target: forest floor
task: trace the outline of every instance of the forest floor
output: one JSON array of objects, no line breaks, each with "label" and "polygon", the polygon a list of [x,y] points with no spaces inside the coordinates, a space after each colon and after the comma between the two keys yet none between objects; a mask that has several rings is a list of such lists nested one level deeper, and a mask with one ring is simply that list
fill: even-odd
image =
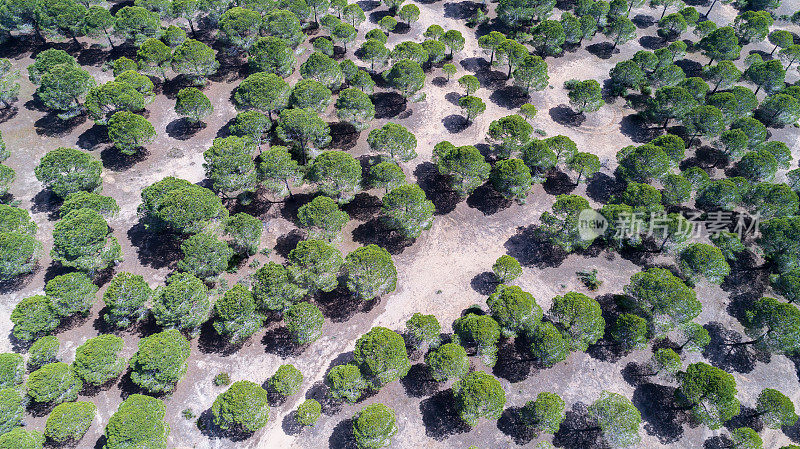
[{"label": "forest floor", "polygon": [[[447,82],[437,67],[427,74],[424,101],[406,104],[398,94],[379,88],[374,97],[378,113],[373,126],[391,121],[402,124],[417,135],[419,157],[401,165],[409,178],[417,180],[437,206],[434,226],[413,243],[390,241],[378,222],[379,201],[372,191],[363,192],[345,209],[352,217],[338,246],[344,254],[367,242],[390,247],[398,270],[398,290],[372,303],[357,303],[338,290],[315,299],[327,317],[323,338],[294,352],[279,322],[270,324],[240,348],[221,348],[209,326],[193,341],[188,373],[166,400],[170,448],[350,448],[349,428],[352,415],[367,403],[382,402],[396,410],[399,428],[393,448],[500,448],[531,446],[536,439],[522,430],[508,410],[499,421],[483,421],[471,431],[463,427],[453,409],[449,387],[427,381],[418,354],[409,376],[354,405],[326,406],[317,426],[299,431],[291,425],[291,411],[307,397],[321,398],[323,378],[330,367],[349,361],[356,339],[377,324],[400,331],[413,312],[435,314],[447,333],[451,322],[471,305],[482,305],[493,288],[488,274],[498,256],[510,253],[526,267],[518,282],[547,311],[553,296],[576,290],[606,300],[621,290],[631,276],[646,267],[672,263],[669,257],[622,256],[612,251],[593,248],[568,257],[537,241],[532,231],[542,213],[551,206],[554,194],[577,193],[588,197],[596,207],[617,189],[612,177],[616,152],[624,146],[648,141],[653,135],[632,117],[634,113],[621,98],[574,122],[563,83],[571,78],[605,80],[615,63],[630,58],[638,49],[662,46],[649,22],[659,13],[648,8],[635,9],[639,38],[623,45],[611,56],[602,35],[560,58],[547,58],[551,86],[528,97],[506,81],[503,68],[490,68],[474,32],[463,23],[476,5],[470,1],[420,3],[421,17],[405,34],[390,34],[389,47],[402,40],[422,41],[422,32],[433,23],[463,32],[466,46],[455,58],[459,74],[475,73],[483,84],[476,94],[487,102],[487,111],[467,127],[456,103],[462,91],[454,80]],[[11,335],[10,312],[20,299],[41,292],[46,281],[62,271],[48,257],[58,208],[33,175],[33,167],[46,152],[61,146],[85,148],[104,162],[103,193],[117,199],[122,212],[110,223],[126,258],[115,270],[142,274],[152,286],[161,283],[174,268],[181,252],[174,241],[145,231],[136,213],[141,189],[169,175],[200,183],[204,180],[202,153],[236,112],[229,97],[244,75],[234,67],[213,78],[204,90],[216,109],[204,128],[188,134],[173,109],[176,83],[167,81],[146,115],[159,134],[142,157],[120,158],[101,129],[83,116],[63,126],[35,104],[25,68],[32,62],[32,49],[19,45],[0,49],[0,57],[9,57],[24,76],[17,110],[6,113],[0,127],[12,156],[7,162],[18,174],[10,193],[33,213],[44,248],[38,271],[0,296],[0,335]],[[688,424],[682,413],[670,408],[674,383],[631,376],[632,367],[649,359],[650,350],[635,351],[623,357],[602,349],[576,354],[547,370],[524,360],[526,350],[510,344],[501,348],[499,364],[492,369],[475,362],[475,369],[489,371],[499,377],[508,395],[507,409],[514,410],[544,391],[558,392],[572,409],[563,430],[555,437],[557,447],[578,448],[602,447],[596,432],[581,431],[586,407],[605,389],[626,395],[641,410],[645,424],[640,448],[710,448],[722,432]],[[575,187],[564,173],[533,189],[525,205],[502,200],[491,189],[480,188],[464,202],[442,189],[430,157],[433,146],[443,139],[489,151],[485,135],[491,121],[515,112],[528,101],[540,109],[533,125],[550,136],[565,134],[577,143],[579,150],[598,154],[605,168],[590,184]],[[212,377],[224,371],[234,380],[265,381],[282,363],[294,363],[306,376],[301,393],[272,408],[269,424],[247,440],[235,441],[206,433],[181,415],[184,409],[207,415],[214,398],[226,388],[213,386]],[[735,374],[744,411],[734,427],[746,422],[761,388],[778,388],[800,403],[797,361],[779,355],[769,358],[743,350],[723,354],[718,345],[705,353],[690,355],[685,363],[706,360]],[[752,275],[717,286],[699,285],[697,290],[704,307],[699,323],[741,334],[741,326],[730,314],[730,304],[765,293],[765,280]],[[265,220],[264,245],[274,249],[269,256],[255,255],[254,259],[281,261],[302,236],[295,224],[296,199],[281,205],[258,201],[240,209]],[[124,397],[137,390],[126,374],[119,383],[88,398],[98,406],[99,417],[79,446],[101,448],[103,428]],[[88,318],[75,320],[59,330],[63,360],[71,363],[77,346],[105,330],[100,315],[102,301],[98,301]],[[76,55],[99,82],[112,80],[111,72],[102,70],[108,51],[85,44],[83,49],[64,44],[58,46]],[[348,127],[334,126],[334,147],[359,157],[367,153],[366,132],[347,134]],[[790,429],[762,431],[766,448],[800,441],[800,424]],[[368,17],[346,58],[386,9],[377,2],[361,1]],[[154,331],[151,322],[125,334],[124,356],[132,356],[140,337]],[[603,284],[597,292],[587,292],[575,272],[595,268]],[[784,140],[800,159],[800,131],[789,128],[775,131],[772,139]],[[718,23],[731,22],[736,10],[719,4],[710,17]],[[694,53],[683,67],[691,77],[707,62]],[[256,271],[245,264],[235,275],[226,275],[230,285]],[[27,424],[42,429],[45,416],[28,418]],[[743,52],[770,49],[764,43],[746,47]],[[2,338],[0,350],[12,350],[11,338]],[[325,119],[337,122],[331,106]],[[713,338],[732,337],[719,330]]]}]

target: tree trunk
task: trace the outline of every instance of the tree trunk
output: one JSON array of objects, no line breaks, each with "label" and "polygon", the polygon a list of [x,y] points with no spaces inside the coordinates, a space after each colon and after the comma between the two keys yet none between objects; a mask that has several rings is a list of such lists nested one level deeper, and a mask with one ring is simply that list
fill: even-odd
[{"label": "tree trunk", "polygon": [[713,0],[711,5],[705,15],[708,20],[708,16],[715,5],[717,1],[718,0]]},{"label": "tree trunk", "polygon": [[770,53],[769,55],[772,56],[774,53],[778,48],[777,44]]},{"label": "tree trunk", "polygon": [[758,94],[759,90],[760,92],[761,86],[762,85],[758,85],[756,91],[755,90],[754,94]]},{"label": "tree trunk", "polygon": [[669,5],[665,4],[663,9],[662,11],[661,18],[660,16],[659,21],[663,18],[668,7],[668,6]]},{"label": "tree trunk", "polygon": [[293,195],[290,187],[288,181],[288,179],[284,179],[285,186],[286,186],[289,197],[289,198],[293,198]]},{"label": "tree trunk", "polygon": [[690,148],[692,145],[694,141],[700,134],[701,133],[695,133],[691,138],[688,145],[687,144],[687,148]]}]

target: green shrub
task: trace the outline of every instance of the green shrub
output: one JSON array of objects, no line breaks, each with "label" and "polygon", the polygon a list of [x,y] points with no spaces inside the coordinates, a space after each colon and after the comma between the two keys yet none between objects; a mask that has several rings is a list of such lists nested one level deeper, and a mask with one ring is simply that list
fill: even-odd
[{"label": "green shrub", "polygon": [[46,422],[44,435],[50,440],[57,444],[63,444],[71,442],[77,442],[82,438],[89,428],[96,415],[96,406],[90,402],[80,402],[61,403],[53,409]]},{"label": "green shrub", "polygon": [[17,387],[17,386],[22,384],[25,370],[23,357],[19,354],[13,353],[4,353],[0,355],[0,389]]},{"label": "green shrub", "polygon": [[170,432],[170,426],[164,421],[165,407],[161,400],[140,394],[132,394],[122,403],[116,413],[111,416],[105,430],[106,442],[104,449],[129,449],[133,448],[152,449],[162,449],[167,447],[167,437]]},{"label": "green shrub", "polygon": [[48,364],[30,374],[26,385],[28,390],[27,394],[34,402],[45,404],[51,404],[56,405],[62,403],[76,400],[79,393],[83,387],[83,383],[67,364],[62,362],[58,362]]},{"label": "green shrub", "polygon": [[0,436],[0,449],[42,449],[45,441],[44,435],[40,432],[33,430],[25,430],[21,428],[17,428],[7,433]]},{"label": "green shrub", "polygon": [[228,390],[217,397],[212,406],[212,414],[215,425],[226,430],[230,429],[248,432],[253,432],[263,427],[267,422],[269,417],[268,394],[261,386],[249,381],[240,381],[232,384]]},{"label": "green shrub", "polygon": [[274,391],[284,397],[297,393],[303,380],[303,375],[297,368],[290,364],[284,364],[279,367],[277,371],[269,380],[269,387]]},{"label": "green shrub", "polygon": [[230,384],[230,377],[228,373],[220,373],[215,376],[213,380],[213,384],[216,386],[226,386]]},{"label": "green shrub", "polygon": [[57,356],[60,346],[58,338],[54,336],[44,336],[35,341],[29,349],[28,354],[27,368],[30,372],[40,368],[45,364],[52,363],[57,361]]},{"label": "green shrub", "polygon": [[122,338],[112,335],[101,335],[87,341],[77,348],[74,362],[72,366],[76,374],[83,379],[85,383],[96,386],[101,385],[119,376],[128,363],[119,355],[124,343]]},{"label": "green shrub", "polygon": [[379,403],[366,406],[358,413],[353,422],[353,432],[356,443],[360,449],[376,449],[387,446],[391,443],[391,439],[397,431],[396,421],[394,412],[386,406]]},{"label": "green shrub", "polygon": [[27,403],[25,396],[21,392],[14,388],[5,388],[0,391],[0,435],[4,434],[22,425]]},{"label": "green shrub", "polygon": [[12,312],[10,318],[14,325],[13,330],[14,337],[23,341],[31,341],[41,335],[50,333],[57,328],[60,322],[60,318],[55,309],[50,298],[42,295],[37,295],[25,298],[19,302]]},{"label": "green shrub", "polygon": [[300,404],[297,409],[295,417],[298,424],[305,426],[314,426],[321,414],[321,406],[319,402],[313,399],[308,399]]},{"label": "green shrub", "polygon": [[144,338],[139,342],[138,350],[130,360],[130,366],[132,370],[131,377],[133,382],[151,393],[169,393],[175,388],[175,384],[182,378],[187,369],[186,361],[190,353],[190,344],[181,333],[173,328]]}]

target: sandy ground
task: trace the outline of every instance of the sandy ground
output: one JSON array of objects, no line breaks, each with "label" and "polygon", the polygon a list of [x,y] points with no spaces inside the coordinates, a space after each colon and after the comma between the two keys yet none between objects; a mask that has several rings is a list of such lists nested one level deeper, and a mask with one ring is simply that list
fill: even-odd
[{"label": "sandy ground", "polygon": [[[356,339],[376,324],[402,331],[404,321],[415,312],[435,314],[446,330],[464,308],[486,304],[485,274],[499,255],[512,254],[526,264],[519,282],[547,311],[552,297],[570,291],[586,292],[574,272],[595,267],[604,285],[592,295],[601,296],[617,293],[642,266],[609,252],[560,258],[540,253],[531,242],[530,228],[553,202],[551,186],[535,186],[525,205],[504,204],[494,207],[476,197],[454,204],[440,197],[434,226],[409,247],[399,249],[394,257],[398,270],[398,290],[374,304],[339,303],[335,297],[318,300],[328,319],[323,337],[298,353],[284,352],[279,323],[271,323],[236,352],[228,353],[206,345],[208,333],[193,341],[188,373],[171,397],[166,398],[171,447],[212,448],[346,448],[349,418],[367,403],[383,402],[397,410],[399,429],[392,447],[465,448],[473,444],[480,448],[531,447],[536,440],[520,435],[507,414],[498,422],[483,421],[469,432],[461,429],[448,406],[447,385],[436,386],[416,381],[417,365],[408,380],[393,383],[356,405],[327,410],[316,427],[297,432],[289,428],[290,412],[306,397],[321,397],[320,385],[329,367],[348,361]],[[140,189],[170,174],[198,183],[203,180],[202,156],[221,127],[236,114],[228,97],[241,78],[233,72],[209,83],[205,90],[216,108],[206,127],[187,139],[172,131],[178,118],[173,110],[174,100],[160,94],[146,113],[159,135],[142,160],[120,162],[89,120],[55,135],[47,130],[43,114],[28,103],[35,88],[24,78],[17,113],[0,125],[12,155],[7,163],[18,172],[10,193],[32,212],[45,248],[40,268],[19,287],[0,296],[0,335],[10,333],[9,312],[21,298],[41,292],[45,281],[60,272],[48,259],[55,213],[32,172],[37,159],[58,146],[82,147],[104,161],[104,194],[115,197],[123,210],[111,223],[126,259],[116,270],[140,273],[155,286],[173,269],[172,244],[149,237],[140,229],[136,214]],[[486,100],[487,110],[465,129],[450,126],[461,112],[455,103],[461,90],[455,81],[444,83],[438,68],[428,74],[425,100],[392,110],[371,124],[376,128],[389,120],[405,125],[417,135],[419,157],[402,165],[408,176],[424,183],[430,176],[431,147],[443,139],[458,144],[486,144],[485,134],[492,120],[514,112],[522,102],[532,102],[540,111],[533,124],[549,136],[564,134],[574,139],[580,150],[593,152],[603,160],[605,174],[614,170],[616,150],[642,140],[622,125],[633,112],[621,99],[588,116],[580,126],[562,125],[554,109],[569,103],[562,83],[571,78],[605,80],[610,68],[640,48],[636,40],[626,44],[607,60],[591,55],[585,47],[605,41],[602,35],[558,59],[549,58],[550,87],[527,98],[507,95],[503,67],[486,72],[483,52],[477,45],[475,31],[462,25],[464,3],[437,2],[420,4],[421,18],[407,33],[390,35],[390,45],[407,39],[422,41],[422,32],[432,23],[463,32],[467,45],[455,60],[460,75],[479,71],[483,86],[474,94]],[[622,375],[627,364],[648,359],[650,351],[637,351],[619,359],[579,353],[550,369],[540,370],[525,362],[494,367],[508,395],[507,407],[520,407],[542,390],[560,393],[568,405],[592,403],[604,388],[630,397],[645,416],[641,448],[701,448],[710,437],[726,434],[679,422],[660,402],[671,396],[671,383],[639,384]],[[188,407],[199,416],[223,389],[210,383],[218,372],[229,372],[233,380],[265,381],[282,363],[294,363],[305,375],[302,393],[272,408],[269,425],[245,441],[235,441],[204,434],[180,413]],[[775,387],[800,400],[797,370],[791,359],[775,356],[768,363],[748,357],[746,362],[709,353],[690,355],[685,363],[706,359],[735,373],[742,403],[751,408],[761,388]],[[726,311],[727,305],[747,284],[697,288],[705,309],[699,320],[741,332],[739,324]],[[97,403],[100,415],[78,447],[93,448],[110,416],[131,386],[125,377],[120,384],[85,399]],[[282,247],[296,232],[291,220],[276,205],[260,207],[254,212],[265,221],[264,244],[269,247]],[[59,333],[64,361],[71,362],[76,347],[98,333],[99,301],[89,318]],[[338,247],[345,253],[366,242],[362,231],[377,211],[350,209],[352,218]],[[800,428],[762,431],[766,447],[777,447],[800,435]],[[800,156],[799,133],[791,128],[774,132]],[[591,437],[557,438],[558,447],[594,447]],[[366,130],[356,140],[340,146],[355,156],[366,154]],[[719,4],[711,15],[719,24],[733,19],[735,10]],[[7,49],[15,65],[22,70],[31,62],[30,54]],[[125,356],[134,353],[140,332],[125,333]],[[87,67],[100,82],[112,76],[97,63]],[[384,10],[375,2],[361,2],[368,15]],[[41,429],[45,417],[27,417],[26,424]],[[359,45],[364,31],[374,26],[366,22],[347,56]],[[522,358],[512,347],[504,347],[505,359]],[[245,266],[229,282],[248,276],[253,270]],[[654,26],[638,30],[639,37],[654,36]],[[644,7],[631,15],[653,15],[654,11]],[[10,339],[2,338],[2,350],[11,351]],[[275,250],[269,260],[282,261],[282,252]],[[646,262],[670,263],[669,257]],[[770,45],[758,44],[750,47],[768,50]],[[492,370],[475,361],[475,369]],[[701,55],[689,57],[705,65]],[[573,191],[586,195],[585,185]],[[336,121],[330,107],[328,121]]]}]

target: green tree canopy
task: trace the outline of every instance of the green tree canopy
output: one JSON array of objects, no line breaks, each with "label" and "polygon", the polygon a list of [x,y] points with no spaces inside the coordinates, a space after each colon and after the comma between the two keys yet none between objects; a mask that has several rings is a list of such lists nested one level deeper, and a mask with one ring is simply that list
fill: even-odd
[{"label": "green tree canopy", "polygon": [[589,416],[596,420],[601,429],[604,439],[613,447],[627,447],[637,445],[641,440],[639,429],[642,421],[640,413],[634,405],[624,396],[604,390],[599,397],[589,408]]},{"label": "green tree canopy", "polygon": [[317,291],[330,292],[338,286],[338,275],[343,262],[342,256],[338,249],[321,240],[312,240],[300,241],[296,248],[289,252],[288,259],[290,265],[288,269],[290,274],[298,284],[311,291]]},{"label": "green tree canopy", "polygon": [[63,403],[55,407],[47,418],[44,434],[48,440],[52,441],[58,444],[73,443],[79,442],[88,430],[96,415],[96,406],[90,402],[81,401],[77,402]]},{"label": "green tree canopy", "polygon": [[269,416],[268,393],[259,385],[246,380],[233,383],[227,390],[216,398],[212,406],[212,416],[215,425],[222,429],[242,431],[247,433],[254,432],[266,425]]},{"label": "green tree canopy", "polygon": [[354,352],[354,362],[360,369],[364,376],[372,385],[375,390],[388,383],[401,378],[407,374],[411,366],[403,338],[392,330],[382,327],[375,327],[357,340]]},{"label": "green tree canopy", "polygon": [[382,247],[372,244],[354,250],[346,256],[343,267],[347,275],[347,288],[363,300],[370,300],[394,291],[397,281],[397,271],[389,253]]},{"label": "green tree canopy", "polygon": [[59,362],[44,365],[43,367],[31,373],[26,383],[27,394],[34,403],[56,405],[65,402],[74,401],[83,387],[83,382],[66,363]]},{"label": "green tree canopy", "polygon": [[296,344],[300,345],[304,345],[314,341],[322,335],[322,330],[324,323],[324,316],[318,307],[307,302],[300,302],[289,306],[285,313],[284,317],[286,325]]},{"label": "green tree canopy", "polygon": [[253,296],[259,309],[265,311],[274,311],[283,312],[291,305],[301,300],[306,295],[306,289],[302,288],[296,284],[293,276],[287,268],[274,262],[269,262],[254,273],[252,289]]},{"label": "green tree canopy", "polygon": [[493,376],[482,371],[477,371],[467,375],[452,386],[456,403],[456,407],[462,420],[473,428],[480,418],[497,419],[501,416],[506,400],[505,392],[499,381]]},{"label": "green tree canopy", "polygon": [[393,410],[380,403],[375,403],[365,407],[358,413],[353,421],[353,433],[356,444],[359,449],[378,449],[390,445],[391,439],[398,430],[396,425],[395,414]]},{"label": "green tree canopy", "polygon": [[680,386],[676,394],[679,401],[691,407],[692,417],[712,429],[720,428],[725,422],[740,413],[740,403],[735,397],[737,392],[735,379],[732,375],[720,369],[702,362],[689,364],[686,371],[678,374]]},{"label": "green tree canopy", "polygon": [[244,341],[260,329],[265,317],[256,311],[256,304],[250,291],[240,283],[225,292],[222,297],[215,302],[214,307],[215,316],[213,326],[217,333],[228,338],[231,344],[238,344]]},{"label": "green tree canopy", "polygon": [[145,449],[156,449],[165,447],[170,430],[170,426],[164,421],[165,413],[165,407],[162,401],[152,397],[139,394],[132,394],[125,399],[109,420],[105,430],[106,444],[105,449],[124,449],[134,444]]},{"label": "green tree canopy", "polygon": [[103,217],[92,209],[83,208],[69,213],[55,224],[53,231],[53,247],[51,251],[51,257],[66,267],[71,267],[91,273],[110,267],[122,260],[121,248],[116,238],[111,234],[111,230]]},{"label": "green tree canopy", "polygon": [[118,377],[126,366],[126,360],[119,355],[123,347],[123,340],[119,337],[109,334],[105,334],[88,340],[78,347],[72,368],[77,375],[82,378],[84,382],[90,385],[99,386]]},{"label": "green tree canopy", "polygon": [[100,177],[102,168],[101,163],[86,152],[66,147],[61,147],[47,153],[40,161],[34,171],[37,179],[42,183],[45,188],[50,189],[57,197],[65,198],[71,193],[80,191],[97,192],[101,191],[101,181]]},{"label": "green tree canopy", "polygon": [[188,331],[195,336],[199,333],[200,327],[208,318],[211,310],[211,304],[207,287],[203,283],[203,282],[192,274],[183,272],[174,274],[166,279],[166,285],[158,289],[153,300],[152,312],[158,325],[164,328],[171,328]]},{"label": "green tree canopy", "polygon": [[142,320],[148,313],[147,304],[153,295],[153,291],[141,275],[136,275],[122,271],[112,279],[103,296],[107,312],[103,315],[104,321],[117,328],[125,328]]},{"label": "green tree canopy", "polygon": [[132,381],[140,387],[149,392],[155,394],[172,392],[177,384],[186,372],[187,368],[187,362],[190,352],[190,343],[175,329],[171,329],[151,335],[140,340],[137,351],[130,360],[131,374]]}]

